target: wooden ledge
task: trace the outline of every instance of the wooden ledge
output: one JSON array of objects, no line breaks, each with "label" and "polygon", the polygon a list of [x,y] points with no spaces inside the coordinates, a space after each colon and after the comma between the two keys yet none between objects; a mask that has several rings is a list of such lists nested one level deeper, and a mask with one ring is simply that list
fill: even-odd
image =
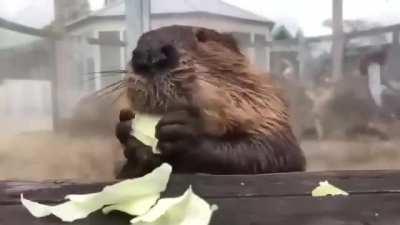
[{"label": "wooden ledge", "polygon": [[[320,172],[290,173],[282,174],[218,176],[210,175],[172,175],[165,196],[177,196],[181,194],[191,185],[195,193],[220,207],[214,215],[210,225],[226,224],[233,225],[259,225],[263,224],[290,225],[310,224],[337,225],[367,225],[400,224],[400,171],[334,171],[330,172]],[[28,225],[39,224],[58,225],[63,223],[52,217],[40,219],[33,218],[20,204],[19,197],[22,192],[29,199],[45,203],[58,203],[64,201],[64,196],[68,194],[80,194],[100,191],[104,186],[113,183],[77,183],[69,181],[28,182],[18,181],[2,181],[0,185],[0,224],[11,225],[23,224]],[[350,193],[349,197],[317,198],[311,197],[311,192],[321,180],[326,180]],[[120,214],[105,216],[100,213],[95,213],[88,218],[71,224],[94,224],[98,225],[107,224],[129,224],[129,219]]]}]

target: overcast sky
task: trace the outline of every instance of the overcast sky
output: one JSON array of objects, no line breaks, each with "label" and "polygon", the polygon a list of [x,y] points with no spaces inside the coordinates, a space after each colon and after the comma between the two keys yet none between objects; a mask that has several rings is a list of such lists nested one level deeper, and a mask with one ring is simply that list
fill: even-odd
[{"label": "overcast sky", "polygon": [[[301,28],[306,36],[312,36],[330,33],[330,30],[322,26],[322,22],[331,17],[331,0],[225,0],[225,1],[266,17],[278,23],[282,23],[288,26],[292,31],[299,27]],[[48,24],[53,18],[53,0],[0,0],[0,17],[10,19],[25,24],[38,27]],[[400,23],[400,0],[344,0],[344,19],[363,19],[387,24]],[[92,9],[96,9],[101,8],[104,0],[90,0]]]},{"label": "overcast sky", "polygon": [[[236,5],[272,19],[279,23],[284,23],[292,27],[297,26],[301,27],[304,33],[308,36],[320,35],[329,33],[330,30],[322,26],[323,21],[330,18],[332,13],[332,0],[263,0],[259,1],[241,0],[225,0],[225,1]],[[400,22],[400,0],[344,0],[344,19],[363,19],[371,21],[380,22],[383,24],[391,24]]]}]

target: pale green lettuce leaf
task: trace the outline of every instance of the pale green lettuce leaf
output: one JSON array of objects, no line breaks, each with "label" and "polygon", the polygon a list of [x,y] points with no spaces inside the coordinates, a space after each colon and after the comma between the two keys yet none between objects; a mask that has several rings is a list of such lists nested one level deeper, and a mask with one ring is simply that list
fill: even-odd
[{"label": "pale green lettuce leaf", "polygon": [[315,197],[320,197],[331,196],[342,195],[346,196],[349,195],[348,193],[331,184],[327,181],[322,181],[324,182],[320,182],[318,187],[315,188],[312,192],[312,196]]},{"label": "pale green lettuce leaf", "polygon": [[85,218],[90,214],[96,211],[102,206],[95,202],[86,202],[80,203],[69,201],[64,203],[54,206],[50,208],[52,214],[61,219],[62,221],[67,222],[72,222],[79,219]]},{"label": "pale green lettuce leaf", "polygon": [[160,199],[154,207],[150,209],[147,213],[137,217],[131,220],[131,224],[144,225],[208,225],[212,216],[213,212],[217,209],[215,205],[211,206],[205,201],[194,193],[193,194],[192,190],[190,186],[189,188],[182,196],[175,198],[170,198]]},{"label": "pale green lettuce leaf", "polygon": [[60,204],[59,205],[51,206],[46,205],[34,202],[26,199],[21,194],[21,200],[22,204],[26,207],[31,214],[36,217],[43,217],[48,216],[52,214],[56,216],[65,222],[70,222],[87,217],[91,213],[99,209],[98,204],[90,202],[80,203],[71,202],[71,201]]},{"label": "pale green lettuce leaf", "polygon": [[21,203],[28,209],[28,210],[33,216],[38,217],[43,217],[51,215],[51,211],[49,206],[35,202],[29,200],[24,198],[22,193],[20,196]]},{"label": "pale green lettuce leaf", "polygon": [[100,197],[101,199],[101,192],[97,192],[99,193],[82,194],[76,194],[66,195],[65,199],[67,199],[76,202],[85,202],[90,201],[99,200]]},{"label": "pale green lettuce leaf", "polygon": [[141,215],[145,213],[149,210],[151,206],[153,206],[158,199],[159,199],[160,195],[149,195],[147,196],[140,197],[138,198],[130,199],[120,203],[108,206],[104,208],[103,209],[103,213],[107,214],[112,211],[121,211],[131,215]]},{"label": "pale green lettuce leaf", "polygon": [[132,123],[132,128],[133,132],[132,135],[145,144],[152,147],[153,154],[154,153],[160,154],[156,147],[158,141],[155,137],[155,128],[157,124],[161,118],[160,116],[151,115],[147,114],[141,114],[137,113],[136,115],[135,113],[135,118]]},{"label": "pale green lettuce leaf", "polygon": [[52,206],[37,203],[23,198],[21,193],[21,202],[34,217],[43,217],[52,214],[58,217],[65,222],[70,222],[87,217],[89,214],[106,206],[105,211],[107,213],[114,210],[125,212],[132,215],[140,215],[148,211],[156,202],[160,195],[166,188],[169,177],[172,171],[172,167],[165,163],[150,173],[140,178],[126,180],[115,184],[107,186],[100,192],[96,193],[72,195],[67,195],[66,197],[69,201],[58,205]]}]

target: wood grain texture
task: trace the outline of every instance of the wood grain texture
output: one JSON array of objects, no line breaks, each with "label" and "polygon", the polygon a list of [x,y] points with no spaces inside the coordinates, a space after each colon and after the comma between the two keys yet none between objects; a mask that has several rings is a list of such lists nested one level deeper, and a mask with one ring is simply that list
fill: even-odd
[{"label": "wood grain texture", "polygon": [[[219,209],[212,218],[211,225],[227,224],[232,225],[266,225],[271,224],[284,225],[313,224],[336,225],[385,225],[400,224],[400,171],[342,171],[338,172],[323,172],[278,174],[247,176],[177,175],[173,175],[164,196],[176,196],[182,194],[190,184],[196,193],[210,202],[218,205]],[[62,202],[65,194],[97,192],[110,183],[88,184],[78,184],[71,182],[19,182],[5,181],[0,183],[0,224],[12,225],[17,224],[33,225],[40,224],[56,225],[63,224],[56,218],[51,217],[40,219],[33,218],[20,204],[19,199],[20,192],[24,194],[27,198],[46,203],[53,203]],[[316,187],[319,181],[325,179],[349,192],[351,196],[345,197],[323,198],[314,198],[310,196],[312,189]],[[129,224],[129,217],[121,214],[114,214],[110,216],[105,216],[100,213],[95,213],[86,219],[71,224],[94,224],[98,225],[107,224]]]}]

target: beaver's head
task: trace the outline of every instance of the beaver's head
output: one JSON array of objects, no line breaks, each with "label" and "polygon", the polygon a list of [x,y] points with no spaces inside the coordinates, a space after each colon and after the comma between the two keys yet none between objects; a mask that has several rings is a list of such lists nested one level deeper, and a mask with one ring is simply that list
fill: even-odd
[{"label": "beaver's head", "polygon": [[138,41],[136,49],[133,50],[130,65],[134,72],[130,75],[129,96],[133,100],[136,110],[148,112],[161,113],[176,105],[189,104],[192,97],[191,93],[193,86],[203,74],[209,72],[211,66],[215,66],[219,62],[210,60],[217,54],[222,57],[219,61],[226,61],[239,58],[244,60],[243,56],[240,52],[235,41],[230,35],[219,33],[215,31],[203,28],[182,26],[170,26],[151,31],[142,35]]},{"label": "beaver's head", "polygon": [[[232,36],[205,28],[182,26],[172,26],[150,31],[142,35],[132,53],[131,66],[132,72],[129,76],[128,83],[128,95],[136,111],[147,113],[163,113],[177,106],[188,105],[201,109],[205,116],[213,122],[209,124],[215,124],[215,130],[222,133],[231,130],[248,130],[266,132],[266,128],[280,124],[287,125],[286,105],[268,76],[254,71],[249,64],[244,55],[240,52],[237,44]],[[279,129],[276,126],[273,130]]]}]

